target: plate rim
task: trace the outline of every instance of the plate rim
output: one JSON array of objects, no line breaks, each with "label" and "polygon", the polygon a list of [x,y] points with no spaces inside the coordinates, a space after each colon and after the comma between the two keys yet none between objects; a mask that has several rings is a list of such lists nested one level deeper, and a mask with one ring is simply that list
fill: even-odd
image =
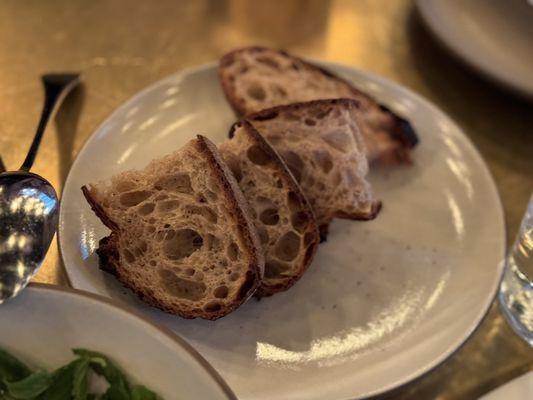
[{"label": "plate rim", "polygon": [[[501,260],[503,260],[506,252],[508,240],[505,224],[505,216],[500,194],[492,173],[480,152],[473,142],[460,126],[446,113],[426,98],[403,85],[384,77],[348,64],[307,57],[303,57],[311,62],[340,71],[352,71],[366,79],[374,81],[381,85],[390,86],[407,95],[431,110],[440,114],[452,124],[480,166],[484,174],[488,185],[494,196],[498,212],[497,219],[503,229],[501,233],[502,251]],[[363,393],[357,396],[339,400],[366,399],[395,391],[413,382],[423,378],[433,371],[461,349],[477,330],[487,315],[496,296],[504,273],[504,264],[500,261],[496,267],[495,276],[490,289],[476,316],[469,328],[450,345],[440,355],[403,378],[385,385],[376,390]],[[124,111],[146,94],[164,84],[178,77],[218,68],[218,61],[213,61],[202,64],[178,70],[151,83],[131,96],[110,112],[85,140],[72,163],[62,189],[61,200],[73,176],[72,172],[83,154],[105,125],[117,115]],[[69,284],[76,290],[70,278],[63,248],[63,233],[65,218],[65,211],[61,206],[57,233],[59,252]],[[171,334],[183,340],[180,336],[174,333],[169,328],[161,327],[169,330]],[[97,294],[93,295],[103,297]]]},{"label": "plate rim", "polygon": [[481,75],[481,77],[494,83],[500,88],[520,96],[525,99],[531,101],[533,100],[533,89],[529,90],[510,80],[486,68],[484,63],[472,58],[451,40],[447,35],[442,33],[435,23],[434,19],[431,15],[429,3],[423,0],[415,0],[415,9],[421,20],[434,39],[446,50],[473,72]]},{"label": "plate rim", "polygon": [[128,315],[142,324],[146,325],[155,330],[164,337],[168,339],[175,345],[186,352],[190,356],[194,359],[211,378],[228,400],[239,400],[227,383],[213,366],[190,344],[183,338],[166,327],[155,323],[141,312],[130,306],[122,304],[110,298],[94,293],[67,286],[62,286],[37,282],[30,282],[27,287],[30,291],[43,292],[55,292],[96,302],[101,306],[108,307],[114,310]]}]

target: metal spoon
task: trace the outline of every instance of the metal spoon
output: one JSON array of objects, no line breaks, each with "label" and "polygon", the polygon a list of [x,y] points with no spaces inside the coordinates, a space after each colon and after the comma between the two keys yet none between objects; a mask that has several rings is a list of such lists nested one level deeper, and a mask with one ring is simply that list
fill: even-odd
[{"label": "metal spoon", "polygon": [[0,173],[0,303],[18,294],[27,284],[40,267],[54,236],[57,226],[59,201],[55,190],[47,180],[36,174],[29,172],[33,164],[40,142],[48,121],[64,98],[79,82],[79,76],[75,74],[50,74],[42,76],[45,92],[45,101],[38,127],[30,149],[19,171],[2,172],[4,168],[2,163]]}]

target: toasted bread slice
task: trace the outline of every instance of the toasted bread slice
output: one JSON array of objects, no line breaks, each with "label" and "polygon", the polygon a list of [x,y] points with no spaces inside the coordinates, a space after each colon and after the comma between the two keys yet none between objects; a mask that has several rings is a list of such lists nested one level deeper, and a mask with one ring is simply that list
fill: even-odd
[{"label": "toasted bread slice", "polygon": [[350,98],[357,100],[359,104],[356,114],[357,121],[365,142],[369,162],[395,163],[410,162],[410,151],[419,141],[410,123],[399,117],[345,80],[324,69],[281,51],[258,47],[249,47],[230,52],[222,57],[219,68],[219,77],[227,99],[236,112],[242,116],[275,106],[321,99]]},{"label": "toasted bread slice", "polygon": [[235,128],[233,138],[221,144],[219,150],[227,164],[233,172],[251,208],[254,222],[265,252],[265,272],[264,277],[256,293],[258,297],[271,295],[277,292],[287,290],[299,279],[311,263],[320,240],[317,225],[311,207],[302,193],[299,186],[278,154],[258,132],[248,122],[244,121]]},{"label": "toasted bread slice", "polygon": [[334,217],[367,220],[376,216],[381,206],[380,202],[375,199],[369,183],[365,179],[368,169],[363,142],[355,121],[355,114],[357,110],[357,102],[351,99],[337,99],[333,100],[321,100],[275,107],[250,115],[246,118],[269,142],[283,158],[313,208],[318,224],[323,231]]},{"label": "toasted bread slice", "polygon": [[221,158],[215,146],[204,137],[199,136],[174,153],[153,161],[142,171],[135,170],[122,173],[112,178],[110,183],[101,182],[81,189],[96,214],[112,232],[110,236],[102,240],[98,251],[103,269],[113,274],[125,286],[131,289],[144,301],[167,312],[190,318],[217,319],[236,309],[256,291],[263,274],[263,252],[249,213],[247,203],[231,172]]}]

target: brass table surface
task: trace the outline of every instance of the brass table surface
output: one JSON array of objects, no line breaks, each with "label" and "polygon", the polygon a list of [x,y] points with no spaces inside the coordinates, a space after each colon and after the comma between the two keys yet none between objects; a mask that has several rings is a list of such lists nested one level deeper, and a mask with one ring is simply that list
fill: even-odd
[{"label": "brass table surface", "polygon": [[[101,121],[125,100],[147,85],[178,70],[214,60],[227,51],[237,46],[260,44],[284,48],[298,54],[341,62],[385,76],[425,96],[453,118],[473,141],[484,157],[495,179],[503,202],[508,236],[513,239],[533,187],[533,104],[504,91],[479,77],[450,56],[425,29],[409,0],[350,1],[340,0],[248,1],[244,0],[182,1],[26,1],[4,0],[0,3],[0,153],[8,167],[15,168],[20,165],[29,146],[39,114],[43,95],[38,77],[44,72],[69,70],[83,72],[84,87],[73,94],[46,133],[33,171],[46,177],[60,190],[72,161],[84,142]],[[494,303],[487,317],[473,336],[455,355],[427,375],[389,394],[387,398],[409,399],[465,399],[476,398],[499,385],[533,368],[533,351],[513,334]],[[68,285],[55,242],[35,281],[63,285]]]}]

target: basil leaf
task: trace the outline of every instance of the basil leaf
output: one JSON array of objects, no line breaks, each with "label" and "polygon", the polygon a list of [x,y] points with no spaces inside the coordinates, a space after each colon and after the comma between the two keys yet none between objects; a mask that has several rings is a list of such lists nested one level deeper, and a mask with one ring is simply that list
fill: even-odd
[{"label": "basil leaf", "polygon": [[53,372],[52,377],[52,381],[48,389],[39,398],[43,400],[70,400],[73,392],[73,384],[75,372],[82,360],[81,359],[77,359],[62,367]]},{"label": "basil leaf", "polygon": [[131,400],[160,400],[160,398],[153,392],[142,385],[137,385],[132,387],[131,392]]},{"label": "basil leaf", "polygon": [[90,359],[85,358],[81,358],[75,367],[73,377],[73,384],[72,394],[75,400],[86,400],[88,393],[88,376],[90,369],[89,370],[90,363]]},{"label": "basil leaf", "polygon": [[27,377],[31,374],[31,370],[24,364],[6,351],[0,348],[0,381],[17,381]]},{"label": "basil leaf", "polygon": [[84,349],[73,349],[73,352],[77,355],[86,358],[90,360],[90,365],[94,372],[104,377],[110,385],[103,398],[111,400],[130,400],[130,387],[127,379],[121,370],[106,356],[101,353]]},{"label": "basil leaf", "polygon": [[17,382],[10,382],[3,380],[8,393],[8,395],[15,399],[21,400],[32,399],[44,392],[51,384],[51,376],[45,371],[38,371]]}]

